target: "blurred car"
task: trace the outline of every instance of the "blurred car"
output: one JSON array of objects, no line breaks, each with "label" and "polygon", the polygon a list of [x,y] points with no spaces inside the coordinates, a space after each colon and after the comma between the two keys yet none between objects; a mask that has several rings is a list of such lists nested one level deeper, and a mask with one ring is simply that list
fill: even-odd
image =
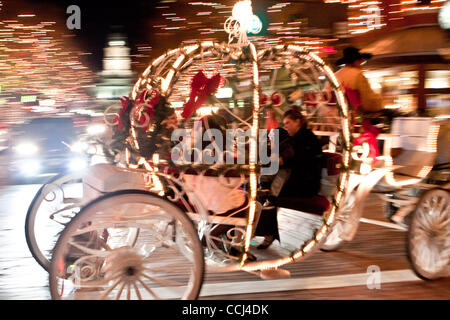
[{"label": "blurred car", "polygon": [[76,129],[71,118],[54,117],[52,118],[36,118],[20,125],[12,130],[8,153],[9,153],[9,172],[11,180],[24,180],[44,175],[70,172],[84,169],[88,164],[88,157],[83,153],[84,149],[81,140],[81,135]]}]

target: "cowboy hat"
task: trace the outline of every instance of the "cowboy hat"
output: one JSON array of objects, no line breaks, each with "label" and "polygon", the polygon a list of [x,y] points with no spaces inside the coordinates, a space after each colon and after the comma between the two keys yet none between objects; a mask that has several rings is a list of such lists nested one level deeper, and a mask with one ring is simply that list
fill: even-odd
[{"label": "cowboy hat", "polygon": [[343,57],[342,57],[336,61],[336,65],[350,64],[356,61],[361,59],[366,60],[370,59],[373,55],[369,53],[360,53],[358,48],[352,47],[345,47],[343,51]]}]

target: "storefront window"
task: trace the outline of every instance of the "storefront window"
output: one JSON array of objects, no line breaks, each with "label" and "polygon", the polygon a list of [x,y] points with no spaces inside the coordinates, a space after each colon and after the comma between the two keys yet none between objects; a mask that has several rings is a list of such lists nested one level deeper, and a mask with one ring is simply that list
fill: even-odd
[{"label": "storefront window", "polygon": [[[419,95],[424,95],[426,103],[426,108],[427,114],[434,116],[441,115],[450,115],[450,70],[427,70],[425,73],[424,91],[420,91],[419,84],[419,74],[418,70],[408,70],[397,68],[396,69],[380,70],[370,70],[364,73],[375,92],[382,95],[385,108],[392,109],[397,109],[403,112],[411,112],[417,110]],[[436,68],[436,66],[429,66],[429,68]]]},{"label": "storefront window", "polygon": [[394,97],[393,100],[393,105],[385,104],[385,108],[394,108],[399,110],[400,111],[408,113],[416,110],[417,106],[417,97],[411,94],[405,94],[403,95],[399,95]]},{"label": "storefront window", "polygon": [[450,70],[435,70],[431,71],[427,71],[426,75],[425,86],[426,89],[437,89],[450,88]]},{"label": "storefront window", "polygon": [[444,115],[450,115],[450,94],[427,94],[426,96],[427,112],[428,114],[433,116]]},{"label": "storefront window", "polygon": [[449,91],[450,85],[450,70],[430,70],[426,72],[425,83],[426,97],[426,103],[427,113],[434,116],[443,115],[450,115],[450,95]]},{"label": "storefront window", "polygon": [[372,88],[376,93],[381,94],[383,81],[383,78],[392,73],[385,71],[369,71],[364,73],[368,80]]},{"label": "storefront window", "polygon": [[373,89],[379,92],[396,90],[394,91],[413,89],[418,85],[418,71],[405,71],[401,72],[390,70],[392,71],[369,71],[365,72],[365,75],[368,79]]},{"label": "storefront window", "polygon": [[419,80],[418,79],[418,71],[406,71],[384,77],[383,82],[383,86],[390,89],[399,91],[411,89],[415,88],[418,84]]},{"label": "storefront window", "polygon": [[386,109],[397,109],[403,112],[409,112],[414,111],[417,107],[417,99],[412,91],[417,87],[419,82],[418,75],[418,71],[402,71],[389,69],[391,70],[374,70],[365,72],[365,75],[368,79],[370,84],[374,91],[383,96],[383,103]]}]

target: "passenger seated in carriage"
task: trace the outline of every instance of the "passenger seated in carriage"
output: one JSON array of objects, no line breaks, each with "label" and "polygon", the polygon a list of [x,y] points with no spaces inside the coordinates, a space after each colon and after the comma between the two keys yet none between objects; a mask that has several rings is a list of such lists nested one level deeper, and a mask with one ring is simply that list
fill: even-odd
[{"label": "passenger seated in carriage", "polygon": [[291,151],[285,152],[291,147],[285,146],[281,152],[280,164],[283,169],[289,169],[290,173],[288,179],[283,183],[280,193],[273,201],[273,206],[267,206],[264,208],[255,233],[256,236],[264,236],[264,241],[257,247],[260,249],[265,249],[271,245],[274,240],[280,240],[277,219],[277,206],[280,199],[299,198],[306,198],[318,196],[321,185],[321,178],[323,155],[320,141],[315,135],[307,126],[307,121],[298,110],[292,109],[283,114],[283,121],[284,127],[289,135],[289,143],[292,147]]},{"label": "passenger seated in carriage", "polygon": [[293,154],[293,149],[288,132],[283,128],[279,127],[270,131],[269,136],[269,144],[277,143],[275,140],[275,130],[279,131],[278,132],[278,154],[271,155],[272,161],[279,161],[279,165],[281,166],[276,174],[272,176],[260,176],[260,182],[261,194],[264,195],[264,193],[268,191],[267,198],[261,197],[261,202],[264,203],[265,202],[264,206],[267,207],[271,205],[279,194],[284,184],[290,176],[291,171],[288,167],[283,165],[283,159],[289,159]]},{"label": "passenger seated in carriage", "polygon": [[[184,176],[185,182],[194,190],[196,195],[210,214],[224,217],[241,218],[246,218],[249,207],[249,202],[246,191],[241,187],[245,181],[239,173],[235,172],[230,172],[224,176],[220,177],[212,170],[208,170],[203,174],[199,174],[189,169]],[[198,144],[192,138],[193,146],[201,145],[201,152],[205,151],[208,145],[216,143],[215,138],[210,130],[213,129],[219,130],[223,139],[220,144],[225,148],[226,144],[226,137],[227,122],[225,118],[218,114],[214,114],[203,117],[196,125],[201,125],[201,135],[193,138],[202,139],[201,144]],[[227,232],[236,226],[229,224],[219,224],[214,225],[209,234],[211,239],[216,238],[227,237]],[[254,224],[257,226],[261,210],[261,204],[257,203],[256,208]],[[231,247],[229,254],[235,256],[241,253],[235,248]],[[221,153],[220,148],[215,148],[220,145],[219,142],[212,151]],[[223,247],[219,240],[213,240],[218,247]],[[209,141],[204,141],[204,136],[210,134]],[[206,238],[202,237],[202,242],[206,247]],[[191,160],[194,161],[199,159],[194,159],[194,152]],[[225,153],[223,152],[219,156],[225,157]]]}]

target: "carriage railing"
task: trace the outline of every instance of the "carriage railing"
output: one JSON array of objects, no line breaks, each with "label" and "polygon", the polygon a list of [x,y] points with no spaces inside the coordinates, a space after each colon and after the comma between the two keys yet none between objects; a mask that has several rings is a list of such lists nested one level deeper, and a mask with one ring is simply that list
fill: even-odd
[{"label": "carriage railing", "polygon": [[[417,184],[425,179],[432,169],[437,155],[437,141],[439,130],[439,124],[436,122],[432,122],[427,130],[426,137],[426,146],[418,146],[402,151],[410,152],[408,155],[412,157],[416,154],[416,159],[411,159],[407,163],[397,164],[391,153],[392,147],[392,142],[395,137],[392,133],[382,133],[377,136],[377,141],[383,141],[383,149],[381,154],[374,159],[369,157],[369,147],[366,142],[360,147],[355,147],[354,154],[354,159],[362,161],[366,167],[360,173],[366,174],[377,168],[381,168],[386,170],[385,181],[388,185],[397,188],[405,186]],[[402,180],[395,176],[397,170],[410,164],[417,164],[419,167],[415,174],[410,174],[408,179],[403,178]],[[355,156],[358,149],[363,150],[361,155]],[[361,135],[360,133],[354,133],[353,135],[355,138]]]},{"label": "carriage railing", "polygon": [[[364,204],[368,196],[372,191],[376,191],[378,195],[388,202],[394,202],[403,208],[396,213],[397,217],[392,219],[402,221],[403,217],[407,215],[414,206],[417,201],[417,197],[410,194],[411,188],[422,189],[426,189],[431,186],[423,183],[433,167],[437,154],[437,140],[439,129],[439,123],[429,118],[430,124],[426,131],[424,138],[426,142],[425,146],[418,145],[412,150],[407,150],[407,157],[419,156],[419,161],[411,164],[418,165],[410,175],[406,175],[398,170],[408,169],[409,159],[400,165],[396,163],[396,158],[391,155],[392,144],[392,140],[398,136],[392,132],[377,135],[377,141],[383,141],[383,149],[381,154],[375,158],[370,157],[369,144],[365,142],[358,146],[354,146],[352,156],[354,161],[353,170],[351,170],[350,185],[347,191],[347,200],[352,196],[351,206],[348,211],[343,210],[341,218],[346,221],[347,225],[345,234],[341,234],[341,238],[347,241],[351,241],[355,235],[365,207]],[[387,192],[395,192],[399,198],[394,201],[383,194]],[[393,226],[394,228],[405,230],[404,226]],[[356,138],[362,133],[353,133],[353,137]]]}]

